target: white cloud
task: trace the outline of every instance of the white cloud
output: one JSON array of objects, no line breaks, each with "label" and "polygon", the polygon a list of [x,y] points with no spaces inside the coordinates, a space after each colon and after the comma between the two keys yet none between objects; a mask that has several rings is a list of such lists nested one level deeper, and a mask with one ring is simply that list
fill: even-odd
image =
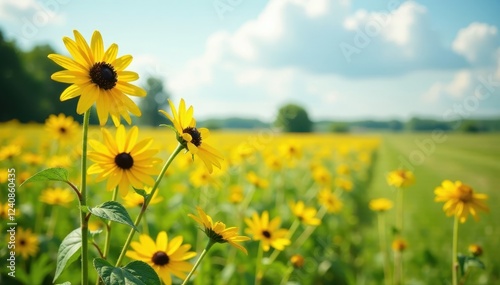
[{"label": "white cloud", "polygon": [[495,52],[500,51],[499,47],[500,45],[500,36],[497,27],[482,23],[473,22],[467,27],[460,30],[452,44],[453,50],[459,54],[463,55],[470,63],[484,65],[490,65],[495,64],[494,58],[495,56]]}]

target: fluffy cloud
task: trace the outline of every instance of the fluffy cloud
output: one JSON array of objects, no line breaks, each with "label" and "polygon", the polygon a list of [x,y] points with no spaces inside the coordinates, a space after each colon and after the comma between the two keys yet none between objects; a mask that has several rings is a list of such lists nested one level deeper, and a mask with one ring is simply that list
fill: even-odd
[{"label": "fluffy cloud", "polygon": [[463,55],[470,63],[477,65],[495,65],[495,60],[496,52],[500,51],[499,47],[500,45],[500,36],[496,27],[482,23],[472,23],[467,27],[460,30],[452,44],[453,50],[459,54]]},{"label": "fluffy cloud", "polygon": [[70,1],[66,0],[47,0],[43,1],[29,0],[4,0],[0,2],[0,18],[5,21],[16,24],[15,25],[20,28],[15,32],[21,40],[25,40],[28,41],[33,39],[38,35],[39,31],[48,25],[58,24],[59,25],[64,24],[66,20],[65,16],[62,12],[62,8]]}]

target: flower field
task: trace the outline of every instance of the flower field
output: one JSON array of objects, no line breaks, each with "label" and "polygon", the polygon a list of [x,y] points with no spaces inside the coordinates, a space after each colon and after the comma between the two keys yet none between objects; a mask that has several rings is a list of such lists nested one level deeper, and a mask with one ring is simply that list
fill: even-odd
[{"label": "flower field", "polygon": [[[207,140],[222,156],[221,169],[214,168],[212,175],[200,158],[181,152],[166,171],[129,247],[122,264],[141,259],[155,268],[163,282],[181,283],[211,239],[197,206],[209,217],[212,234],[218,232],[217,220],[229,227],[236,227],[235,236],[249,238],[213,244],[190,280],[188,284],[384,284],[384,271],[387,284],[396,284],[395,277],[400,269],[402,284],[449,284],[451,262],[453,218],[446,217],[441,204],[434,202],[434,189],[446,179],[470,181],[471,187],[489,195],[490,214],[478,213],[481,218],[477,223],[470,216],[460,227],[459,251],[468,256],[468,245],[477,244],[484,252],[476,264],[469,260],[467,284],[493,284],[498,280],[498,261],[493,257],[498,255],[498,212],[490,201],[499,197],[492,189],[499,178],[493,174],[499,169],[493,158],[499,156],[499,136],[473,137],[450,137],[421,165],[414,165],[413,182],[406,187],[389,186],[389,173],[400,166],[400,155],[409,153],[416,138],[411,136],[341,135],[313,134],[309,135],[285,134],[269,129],[254,133],[236,132],[213,132]],[[9,271],[4,265],[2,269],[2,284],[52,284],[56,271],[58,249],[67,235],[80,227],[78,197],[65,182],[58,181],[29,182],[15,189],[16,248],[15,279],[8,275]],[[16,185],[45,168],[61,167],[68,170],[68,181],[80,182],[81,134],[77,131],[64,140],[48,135],[50,126],[24,125],[12,122],[1,125],[2,209],[2,232],[9,230],[8,195],[9,169],[15,169]],[[89,221],[89,284],[95,284],[97,274],[92,264],[92,259],[105,256],[109,263],[115,264],[129,233],[130,226],[113,221],[107,229],[108,220],[91,215]],[[137,141],[153,138],[149,149],[158,149],[155,157],[165,162],[177,145],[175,132],[167,128],[140,129]],[[89,174],[87,179],[89,208],[113,200],[113,189],[106,190],[109,179],[98,181],[98,175]],[[115,194],[115,200],[124,206],[133,221],[140,213],[144,198],[129,187],[127,195]],[[81,267],[77,253],[54,282],[79,284]],[[89,129],[89,140],[102,141],[105,136],[97,126]],[[478,159],[468,162],[483,165],[484,173],[475,172],[477,168],[468,169],[465,162],[474,156]],[[155,255],[167,242],[172,251],[165,250],[170,259],[162,259]],[[369,203],[375,198],[386,198],[391,204],[374,207]],[[9,257],[7,239],[2,239],[1,254],[3,260]],[[469,147],[481,141],[485,147],[479,151]],[[398,200],[398,191],[405,191],[404,199]],[[118,132],[108,128],[112,138]],[[431,168],[439,167],[443,165],[442,173]],[[379,225],[383,218],[385,224],[381,231]],[[401,220],[396,211],[404,211]],[[88,167],[96,164],[89,158]],[[405,227],[398,228],[399,218]],[[490,152],[497,155],[487,159]]]}]

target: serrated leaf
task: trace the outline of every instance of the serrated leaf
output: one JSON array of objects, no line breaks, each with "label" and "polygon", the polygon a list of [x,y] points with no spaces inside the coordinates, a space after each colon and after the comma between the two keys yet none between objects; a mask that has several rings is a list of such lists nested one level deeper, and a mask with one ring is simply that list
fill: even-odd
[{"label": "serrated leaf", "polygon": [[134,225],[133,221],[124,207],[119,203],[115,201],[108,201],[98,206],[91,208],[89,208],[89,212],[98,217],[108,220],[120,223],[127,225],[131,227],[136,231],[139,231]]},{"label": "serrated leaf", "polygon": [[56,181],[69,182],[68,179],[68,172],[66,169],[62,168],[49,168],[41,171],[35,174],[24,181],[20,186],[20,187],[29,182],[50,181]]},{"label": "serrated leaf", "polygon": [[115,267],[105,260],[100,258],[95,258],[93,264],[104,284],[109,285],[123,284],[126,285],[130,284],[139,285],[161,285],[160,280],[154,269],[144,262],[140,261],[134,261],[128,264],[124,267]]},{"label": "serrated leaf", "polygon": [[54,277],[53,282],[58,278],[65,268],[73,262],[79,257],[80,253],[79,248],[80,250],[82,242],[81,233],[81,229],[77,228],[67,235],[61,243],[58,251],[57,260],[56,272]]}]

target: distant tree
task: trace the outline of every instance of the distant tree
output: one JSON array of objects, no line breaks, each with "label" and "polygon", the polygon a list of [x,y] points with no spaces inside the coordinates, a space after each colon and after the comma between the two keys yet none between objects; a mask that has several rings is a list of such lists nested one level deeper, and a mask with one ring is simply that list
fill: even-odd
[{"label": "distant tree", "polygon": [[349,131],[349,125],[348,123],[340,122],[332,122],[329,127],[329,131],[335,133],[348,133]]},{"label": "distant tree", "polygon": [[282,128],[286,132],[312,132],[312,122],[309,118],[308,114],[304,108],[298,105],[294,104],[289,104],[282,106],[279,110],[275,123],[276,126]]},{"label": "distant tree", "polygon": [[158,112],[160,109],[168,111],[168,103],[167,99],[171,97],[169,92],[164,88],[164,84],[162,79],[157,77],[148,77],[146,83],[145,89],[147,92],[147,96],[140,99],[139,104],[140,110],[141,108],[142,115],[139,119],[139,122],[144,125],[157,126],[163,124],[167,122],[165,118]]}]

